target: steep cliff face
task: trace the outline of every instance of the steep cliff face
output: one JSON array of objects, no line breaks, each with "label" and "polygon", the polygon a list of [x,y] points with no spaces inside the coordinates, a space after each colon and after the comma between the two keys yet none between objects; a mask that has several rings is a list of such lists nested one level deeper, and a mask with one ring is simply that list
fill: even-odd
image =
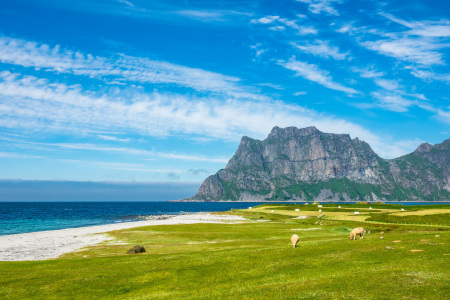
[{"label": "steep cliff face", "polygon": [[424,195],[432,195],[437,199],[446,194],[445,191],[450,191],[450,139],[446,139],[442,144],[431,145],[427,143],[421,144],[414,152],[396,159],[389,161],[390,170],[397,184],[404,188],[411,188],[420,192]]},{"label": "steep cliff face", "polygon": [[439,145],[422,144],[414,153],[392,160],[384,160],[375,153],[368,144],[356,138],[352,140],[348,134],[331,134],[321,132],[314,127],[300,129],[293,127],[283,128],[275,127],[264,141],[255,140],[247,137],[242,138],[239,148],[224,169],[206,179],[195,196],[189,199],[210,201],[227,200],[252,201],[277,200],[414,200],[424,199],[450,200],[449,168],[450,146],[450,139]]}]

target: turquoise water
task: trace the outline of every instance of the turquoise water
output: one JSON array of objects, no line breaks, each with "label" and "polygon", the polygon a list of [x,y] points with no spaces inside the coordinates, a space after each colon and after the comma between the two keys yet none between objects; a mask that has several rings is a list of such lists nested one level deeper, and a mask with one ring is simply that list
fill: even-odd
[{"label": "turquoise water", "polygon": [[120,222],[127,222],[141,220],[146,216],[152,215],[175,214],[195,212],[207,212],[226,211],[235,208],[247,208],[261,203],[235,202],[4,202],[0,202],[0,235],[5,235],[50,230],[109,224]]}]

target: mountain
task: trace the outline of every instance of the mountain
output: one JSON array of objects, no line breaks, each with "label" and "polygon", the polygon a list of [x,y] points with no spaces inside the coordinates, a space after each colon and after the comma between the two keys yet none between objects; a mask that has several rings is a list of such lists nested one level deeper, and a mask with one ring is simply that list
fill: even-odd
[{"label": "mountain", "polygon": [[413,153],[394,159],[383,159],[376,154],[367,143],[357,138],[353,139],[347,134],[338,134],[324,133],[313,127],[300,129],[293,127],[284,128],[274,127],[266,139],[262,141],[243,136],[238,149],[225,168],[210,176],[204,181],[196,195],[186,200],[210,201],[283,201],[287,200],[302,201],[415,201],[419,200],[436,201],[450,201],[450,138],[437,145],[421,144]]}]

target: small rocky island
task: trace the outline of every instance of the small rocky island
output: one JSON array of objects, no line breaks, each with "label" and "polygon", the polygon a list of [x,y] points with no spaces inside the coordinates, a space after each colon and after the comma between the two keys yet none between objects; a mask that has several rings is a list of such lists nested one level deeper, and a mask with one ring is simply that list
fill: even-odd
[{"label": "small rocky island", "polygon": [[338,134],[324,133],[313,127],[300,129],[293,127],[284,128],[274,127],[266,139],[262,141],[243,136],[238,149],[225,168],[205,180],[196,195],[183,201],[450,201],[450,138],[440,144],[432,145],[427,143],[421,144],[414,152],[395,159],[384,159],[378,156],[367,143],[357,138],[353,139],[347,134]]}]

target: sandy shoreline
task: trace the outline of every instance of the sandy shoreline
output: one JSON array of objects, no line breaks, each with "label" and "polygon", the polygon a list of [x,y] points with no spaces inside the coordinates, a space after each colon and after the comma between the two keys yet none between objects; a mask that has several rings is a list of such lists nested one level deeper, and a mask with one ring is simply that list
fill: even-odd
[{"label": "sandy shoreline", "polygon": [[207,213],[197,213],[193,214],[179,215],[163,219],[110,224],[95,226],[46,231],[0,236],[0,261],[11,261],[42,260],[56,258],[65,253],[70,252],[111,239],[107,232],[124,229],[146,226],[203,223],[220,223],[230,221],[243,221],[244,219],[238,216],[222,215],[214,215]]}]

